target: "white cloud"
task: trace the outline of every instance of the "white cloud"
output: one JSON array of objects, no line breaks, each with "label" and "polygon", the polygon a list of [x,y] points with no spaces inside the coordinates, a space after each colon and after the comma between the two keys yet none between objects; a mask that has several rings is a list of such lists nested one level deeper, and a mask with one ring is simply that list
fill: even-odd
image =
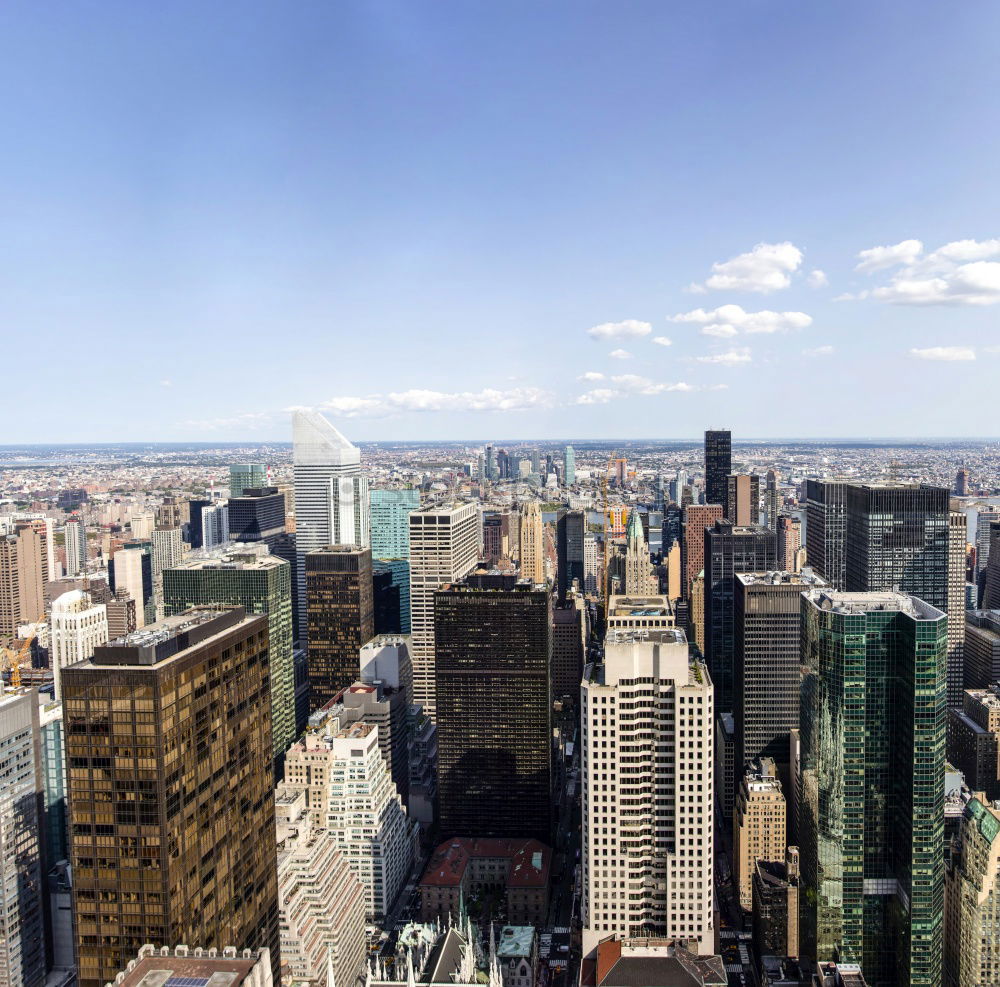
[{"label": "white cloud", "polygon": [[752,358],[749,349],[745,347],[728,351],[723,353],[697,357],[696,360],[701,363],[718,364],[732,367],[751,362]]},{"label": "white cloud", "polygon": [[831,355],[834,351],[834,346],[827,344],[811,348],[809,348],[802,351],[803,355],[809,357],[819,357]]},{"label": "white cloud", "polygon": [[829,282],[828,278],[824,271],[818,269],[814,269],[808,274],[806,281],[810,288],[818,288],[827,286]]},{"label": "white cloud", "polygon": [[747,312],[741,306],[734,304],[727,304],[711,310],[706,310],[701,308],[669,317],[674,322],[696,323],[720,327],[719,331],[704,333],[724,337],[734,335],[739,331],[750,333],[771,333],[805,328],[812,324],[812,318],[805,313],[794,311],[777,312],[766,310],[755,312]]},{"label": "white cloud", "polygon": [[871,272],[902,264],[911,264],[919,257],[923,250],[923,244],[920,240],[908,239],[894,245],[878,246],[860,251],[857,256],[858,262],[855,269],[864,272]]},{"label": "white cloud", "polygon": [[598,388],[587,392],[577,397],[576,404],[581,405],[605,404],[618,396],[618,392],[612,389],[606,388]]},{"label": "white cloud", "polygon": [[161,387],[168,388],[173,386],[172,380],[168,379],[159,380],[159,384]]},{"label": "white cloud", "polygon": [[950,265],[950,269],[932,277],[912,277],[905,271],[892,279],[889,284],[873,289],[871,296],[881,301],[899,304],[926,305],[990,305],[1000,302],[1000,262],[979,261],[960,265]]},{"label": "white cloud", "polygon": [[610,380],[618,387],[637,392],[644,393],[650,388],[657,386],[648,378],[634,374],[613,375]]},{"label": "white cloud", "polygon": [[730,338],[738,334],[738,329],[734,326],[730,324],[720,323],[715,323],[704,326],[699,332],[703,335],[718,338]]},{"label": "white cloud", "polygon": [[577,378],[578,380],[591,381],[600,381],[605,379],[605,375],[600,372],[589,371],[584,373]]},{"label": "white cloud", "polygon": [[665,336],[655,336],[651,341],[655,344],[666,347],[672,345],[672,340]]},{"label": "white cloud", "polygon": [[984,351],[991,354],[1000,354],[1000,346],[993,345],[984,347]]},{"label": "white cloud", "polygon": [[925,360],[950,362],[957,361],[971,361],[976,359],[975,351],[972,347],[954,346],[940,346],[924,348],[913,348],[909,351],[914,357]]},{"label": "white cloud", "polygon": [[551,407],[555,400],[551,393],[535,387],[516,387],[503,390],[489,389],[473,392],[445,392],[426,389],[411,389],[406,391],[362,396],[337,396],[321,404],[320,409],[345,418],[370,417],[389,417],[395,414],[421,412],[496,412],[519,411]]},{"label": "white cloud", "polygon": [[839,302],[863,300],[869,296],[869,292],[865,290],[856,293],[846,292],[839,294],[833,298],[833,302]]},{"label": "white cloud", "polygon": [[270,427],[274,420],[274,414],[270,412],[248,412],[225,417],[220,417],[212,419],[190,420],[179,423],[182,425],[204,431],[230,430],[237,429],[244,431],[254,431],[263,427]]},{"label": "white cloud", "polygon": [[983,241],[968,239],[950,242],[939,248],[930,256],[929,260],[943,259],[956,262],[966,262],[984,259],[995,256],[1000,255],[1000,239],[995,238]]},{"label": "white cloud", "polygon": [[744,291],[759,293],[768,293],[789,287],[791,280],[791,275],[797,271],[802,262],[803,252],[789,241],[774,244],[758,243],[748,252],[736,256],[726,261],[713,263],[711,276],[702,284],[692,284],[687,290],[699,293],[709,290]]},{"label": "white cloud", "polygon": [[652,327],[651,323],[630,319],[617,322],[608,322],[596,325],[587,330],[588,335],[595,339],[621,339],[645,337],[651,333]]},{"label": "white cloud", "polygon": [[609,352],[609,357],[620,360],[630,359],[632,355],[629,351],[622,349],[617,349]]}]

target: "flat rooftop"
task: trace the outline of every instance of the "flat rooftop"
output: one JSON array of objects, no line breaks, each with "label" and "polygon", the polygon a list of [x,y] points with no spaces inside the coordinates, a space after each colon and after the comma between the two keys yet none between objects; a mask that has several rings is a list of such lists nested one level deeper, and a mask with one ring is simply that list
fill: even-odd
[{"label": "flat rooftop", "polygon": [[610,628],[606,634],[605,643],[624,644],[635,642],[649,642],[657,644],[674,644],[687,645],[687,639],[684,631],[677,628]]},{"label": "flat rooftop", "polygon": [[771,585],[789,585],[800,586],[804,588],[819,588],[827,585],[825,580],[809,568],[805,568],[799,573],[779,570],[762,572],[746,573],[737,573],[736,577],[744,586]]},{"label": "flat rooftop", "polygon": [[892,591],[856,592],[837,591],[825,589],[809,590],[809,600],[821,609],[844,614],[859,614],[882,611],[898,611],[916,619],[927,620],[935,620],[944,616],[943,612],[926,603],[918,598],[905,593]]},{"label": "flat rooftop", "polygon": [[217,950],[190,950],[187,956],[176,955],[174,950],[170,955],[163,955],[150,946],[145,946],[135,961],[115,979],[115,987],[237,987],[245,981],[262,958],[261,954],[245,950],[238,952],[234,949],[223,950],[221,955],[209,956]]},{"label": "flat rooftop", "polygon": [[174,657],[246,622],[265,618],[247,614],[244,607],[195,608],[175,616],[168,617],[96,648],[92,657],[71,667],[93,667],[115,665],[153,665]]}]

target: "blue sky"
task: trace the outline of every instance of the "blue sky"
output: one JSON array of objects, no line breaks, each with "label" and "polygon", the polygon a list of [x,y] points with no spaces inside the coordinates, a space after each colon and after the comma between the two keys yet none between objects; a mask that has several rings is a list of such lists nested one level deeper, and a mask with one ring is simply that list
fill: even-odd
[{"label": "blue sky", "polygon": [[0,317],[8,365],[4,433],[11,442],[289,438],[289,407],[325,407],[345,433],[357,438],[687,437],[715,423],[740,435],[994,435],[1000,348],[1000,58],[1000,4],[984,0],[945,5],[927,2],[556,2],[118,3],[33,1],[1,6]]}]

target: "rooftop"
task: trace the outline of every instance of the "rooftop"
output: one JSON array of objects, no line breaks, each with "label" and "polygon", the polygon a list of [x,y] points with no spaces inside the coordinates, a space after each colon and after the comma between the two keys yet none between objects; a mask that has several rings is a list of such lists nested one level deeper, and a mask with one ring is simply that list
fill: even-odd
[{"label": "rooftop", "polygon": [[826,581],[811,569],[806,567],[799,573],[784,571],[775,571],[748,573],[737,573],[736,578],[744,585],[793,585],[808,588],[814,587],[818,588],[826,586]]},{"label": "rooftop", "polygon": [[172,951],[167,947],[158,948],[147,944],[141,948],[137,959],[130,962],[127,968],[118,975],[114,982],[115,987],[237,987],[250,977],[258,963],[266,965],[270,973],[270,956],[267,948],[256,951],[246,949],[238,952],[234,947],[226,947],[221,952],[215,949],[190,949],[186,946],[178,946]]},{"label": "rooftop", "polygon": [[233,628],[247,620],[264,620],[264,618],[248,615],[243,607],[194,608],[175,616],[168,617],[96,648],[91,659],[79,663],[74,667],[88,667],[110,665],[152,665],[177,655]]},{"label": "rooftop", "polygon": [[503,926],[496,942],[496,950],[499,958],[526,958],[531,956],[535,937],[535,930],[533,926]]},{"label": "rooftop", "polygon": [[476,858],[507,858],[510,862],[507,874],[507,887],[543,887],[547,884],[551,861],[551,849],[535,839],[477,838],[455,838],[439,845],[434,852],[421,879],[421,885],[448,887],[460,885],[470,862]]},{"label": "rooftop", "polygon": [[942,612],[914,596],[896,591],[850,592],[816,588],[808,591],[808,597],[819,609],[844,614],[859,614],[882,611],[896,611],[920,620],[937,620],[945,617]]}]

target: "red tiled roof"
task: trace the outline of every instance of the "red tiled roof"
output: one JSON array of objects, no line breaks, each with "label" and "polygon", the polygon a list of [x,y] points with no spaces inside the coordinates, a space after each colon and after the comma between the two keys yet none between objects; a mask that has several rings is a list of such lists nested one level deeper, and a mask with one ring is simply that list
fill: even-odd
[{"label": "red tiled roof", "polygon": [[539,841],[531,839],[477,838],[458,838],[441,843],[435,851],[421,879],[421,885],[444,887],[459,886],[471,859],[488,857],[505,859],[509,862],[507,881],[508,887],[544,887],[548,884],[551,861],[551,849]]},{"label": "red tiled roof", "polygon": [[595,984],[600,985],[608,975],[621,957],[622,948],[620,940],[614,939],[598,943],[596,960],[597,966]]}]

